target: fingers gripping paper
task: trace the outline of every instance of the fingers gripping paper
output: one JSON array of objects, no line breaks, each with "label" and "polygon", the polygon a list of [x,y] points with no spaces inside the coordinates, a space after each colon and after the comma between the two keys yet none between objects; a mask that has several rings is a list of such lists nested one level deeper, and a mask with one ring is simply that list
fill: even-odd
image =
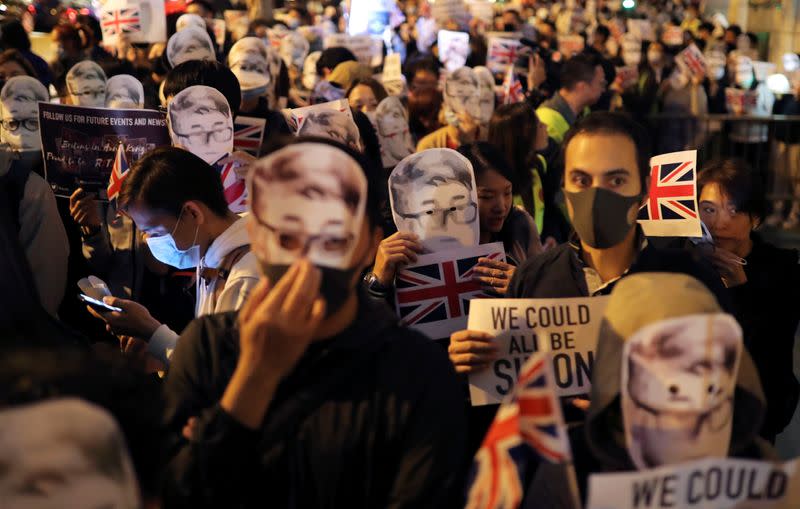
[{"label": "fingers gripping paper", "polygon": [[333,147],[317,143],[299,143],[285,148],[255,163],[248,175],[248,190],[251,197],[250,211],[258,226],[251,238],[254,251],[259,259],[271,265],[289,265],[304,255],[317,266],[345,269],[353,265],[357,242],[365,219],[367,185],[365,176],[358,163],[345,153]]},{"label": "fingers gripping paper", "polygon": [[390,202],[394,221],[399,231],[409,231],[418,235],[426,250],[430,252],[442,251],[463,246],[474,246],[479,243],[478,204],[475,180],[471,163],[459,153],[450,149],[430,149],[408,156],[399,163],[389,176]]}]

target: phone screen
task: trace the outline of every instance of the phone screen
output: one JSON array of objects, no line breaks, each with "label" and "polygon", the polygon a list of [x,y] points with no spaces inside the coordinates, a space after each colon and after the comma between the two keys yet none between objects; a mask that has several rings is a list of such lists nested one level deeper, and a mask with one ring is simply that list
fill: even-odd
[{"label": "phone screen", "polygon": [[123,311],[122,308],[111,306],[101,301],[84,294],[79,294],[78,297],[80,300],[94,307],[102,308],[102,310],[119,312]]}]

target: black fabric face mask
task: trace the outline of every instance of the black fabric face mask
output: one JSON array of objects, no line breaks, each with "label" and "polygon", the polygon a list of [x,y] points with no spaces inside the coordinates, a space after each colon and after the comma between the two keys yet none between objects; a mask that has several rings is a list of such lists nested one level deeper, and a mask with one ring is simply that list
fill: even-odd
[{"label": "black fabric face mask", "polygon": [[[607,249],[620,243],[634,225],[636,220],[636,214],[629,213],[632,207],[641,202],[643,195],[625,196],[603,188],[594,187],[578,192],[563,192],[573,209],[572,223],[581,240],[590,246],[597,249]],[[633,222],[628,218],[633,215]]]},{"label": "black fabric face mask", "polygon": [[[318,267],[322,273],[320,285],[320,294],[326,301],[325,315],[327,317],[333,314],[341,308],[353,290],[351,285],[355,276],[356,271],[360,265],[356,265],[356,268],[348,269],[338,269],[327,267]],[[261,268],[264,275],[268,277],[270,281],[273,285],[288,272],[290,265],[276,265],[261,263]]]}]

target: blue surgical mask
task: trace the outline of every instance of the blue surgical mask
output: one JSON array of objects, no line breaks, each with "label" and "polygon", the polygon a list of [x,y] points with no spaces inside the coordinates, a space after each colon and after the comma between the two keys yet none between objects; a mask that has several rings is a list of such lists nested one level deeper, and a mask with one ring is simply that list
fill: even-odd
[{"label": "blue surgical mask", "polygon": [[198,266],[200,259],[200,248],[196,243],[199,230],[199,224],[196,229],[194,239],[192,245],[185,250],[178,250],[173,236],[180,223],[183,212],[179,218],[172,233],[157,237],[147,237],[146,242],[153,256],[159,261],[165,264],[181,269],[188,269]]}]

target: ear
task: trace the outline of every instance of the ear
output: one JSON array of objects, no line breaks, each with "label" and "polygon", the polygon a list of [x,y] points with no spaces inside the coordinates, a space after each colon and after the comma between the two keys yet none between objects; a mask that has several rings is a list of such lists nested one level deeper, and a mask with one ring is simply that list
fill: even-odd
[{"label": "ear", "polygon": [[189,201],[184,204],[184,209],[187,215],[191,216],[194,220],[196,224],[203,224],[207,222],[209,213],[208,208],[196,201]]}]

